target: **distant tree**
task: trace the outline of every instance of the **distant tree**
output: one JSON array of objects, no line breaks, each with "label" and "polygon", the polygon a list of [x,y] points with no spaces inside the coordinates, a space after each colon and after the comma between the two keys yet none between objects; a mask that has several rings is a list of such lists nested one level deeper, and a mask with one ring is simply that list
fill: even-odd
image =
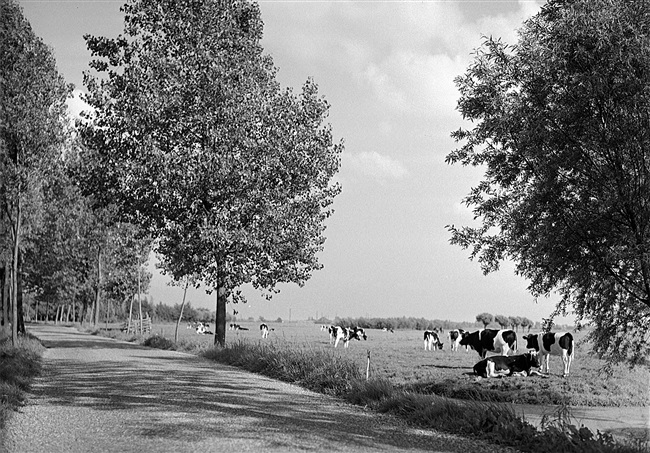
[{"label": "distant tree", "polygon": [[556,290],[562,297],[551,317],[566,313],[571,306],[580,320],[592,322],[595,327],[588,335],[596,352],[611,362],[646,363],[650,350],[647,333],[650,329],[650,148],[649,120],[650,104],[650,9],[647,2],[598,0],[551,0],[520,29],[518,42],[514,47],[490,38],[477,50],[467,72],[455,80],[461,95],[457,107],[472,129],[459,129],[452,136],[463,145],[446,157],[448,162],[485,168],[485,177],[464,200],[482,224],[477,227],[450,228],[453,243],[472,250],[471,258],[478,258],[485,273],[497,270],[502,259],[516,262],[516,272],[530,281],[529,290],[535,295],[546,295]]},{"label": "distant tree", "polygon": [[511,325],[510,319],[508,316],[502,315],[495,315],[494,317],[494,321],[498,323],[501,327],[503,330]]},{"label": "distant tree", "polygon": [[483,324],[486,329],[488,325],[494,321],[494,317],[492,314],[488,313],[482,313],[476,316],[476,321]]},{"label": "distant tree", "polygon": [[527,329],[527,332],[530,332],[531,328],[534,327],[534,322],[528,318],[524,317],[523,316],[521,323],[522,329]]}]

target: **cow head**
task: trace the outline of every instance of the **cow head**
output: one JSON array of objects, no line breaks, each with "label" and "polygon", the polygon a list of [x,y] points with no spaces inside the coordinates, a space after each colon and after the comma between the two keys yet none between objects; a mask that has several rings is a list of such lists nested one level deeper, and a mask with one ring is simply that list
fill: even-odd
[{"label": "cow head", "polygon": [[465,346],[469,345],[469,341],[470,333],[468,332],[463,332],[465,331],[461,332],[460,331],[461,337],[459,344]]},{"label": "cow head", "polygon": [[359,327],[354,327],[353,330],[353,337],[354,337],[359,340],[362,338],[364,339],[362,340],[367,340],[367,336],[364,329]]},{"label": "cow head", "polygon": [[526,342],[526,349],[530,349],[532,350],[539,351],[540,349],[538,338],[538,334],[528,334],[530,335],[525,335],[522,337]]}]

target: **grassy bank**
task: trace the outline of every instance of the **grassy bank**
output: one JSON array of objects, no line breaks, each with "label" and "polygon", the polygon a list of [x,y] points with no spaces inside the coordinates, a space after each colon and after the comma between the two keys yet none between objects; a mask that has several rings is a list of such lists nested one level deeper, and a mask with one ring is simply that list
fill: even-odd
[{"label": "grassy bank", "polygon": [[[414,425],[486,440],[502,445],[512,446],[527,452],[646,452],[646,445],[625,445],[617,443],[609,434],[593,433],[589,429],[572,425],[564,412],[558,412],[557,419],[546,419],[542,428],[538,429],[517,416],[509,407],[471,399],[460,401],[395,387],[387,379],[366,380],[356,365],[330,352],[319,350],[284,348],[275,343],[251,343],[238,340],[225,348],[215,348],[205,351],[202,355],[218,362],[232,365],[277,379],[297,384],[312,390],[341,398],[351,403],[368,407],[379,412],[388,413],[405,419]],[[152,346],[165,339],[149,341]]]},{"label": "grassy bank", "polygon": [[0,341],[0,429],[3,429],[12,412],[18,409],[25,402],[25,394],[29,389],[31,382],[41,371],[41,356],[44,349],[40,342],[32,337],[20,335],[16,347],[11,346],[11,340],[5,339]]}]

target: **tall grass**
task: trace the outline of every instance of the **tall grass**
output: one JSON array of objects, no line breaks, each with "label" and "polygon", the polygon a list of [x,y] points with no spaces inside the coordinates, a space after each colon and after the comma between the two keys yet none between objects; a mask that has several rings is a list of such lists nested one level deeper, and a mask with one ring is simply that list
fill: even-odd
[{"label": "tall grass", "polygon": [[44,348],[38,340],[28,335],[20,335],[17,344],[14,348],[8,339],[0,340],[0,429],[3,429],[11,413],[23,404],[25,400],[25,394],[29,389],[31,383],[36,376],[40,374],[41,368],[41,358]]},{"label": "tall grass", "polygon": [[284,381],[298,384],[311,390],[339,397],[351,403],[364,406],[405,419],[414,425],[486,440],[498,444],[512,446],[525,452],[636,453],[646,451],[647,445],[618,444],[610,435],[599,432],[595,434],[585,427],[578,428],[571,424],[568,417],[560,416],[552,420],[547,419],[540,429],[527,422],[506,405],[477,401],[471,399],[462,401],[434,395],[420,393],[411,389],[394,387],[387,379],[373,379],[366,381],[357,365],[351,361],[321,349],[316,350],[282,342],[254,343],[241,340],[228,345],[224,348],[218,347],[205,351],[202,355],[207,358]]}]

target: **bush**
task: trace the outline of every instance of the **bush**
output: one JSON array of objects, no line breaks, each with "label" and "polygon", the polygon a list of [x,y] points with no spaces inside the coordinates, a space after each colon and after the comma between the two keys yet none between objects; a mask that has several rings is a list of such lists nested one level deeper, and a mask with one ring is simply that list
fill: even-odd
[{"label": "bush", "polygon": [[143,345],[148,347],[166,350],[176,350],[175,344],[170,340],[166,338],[157,335],[149,337],[143,342]]}]

